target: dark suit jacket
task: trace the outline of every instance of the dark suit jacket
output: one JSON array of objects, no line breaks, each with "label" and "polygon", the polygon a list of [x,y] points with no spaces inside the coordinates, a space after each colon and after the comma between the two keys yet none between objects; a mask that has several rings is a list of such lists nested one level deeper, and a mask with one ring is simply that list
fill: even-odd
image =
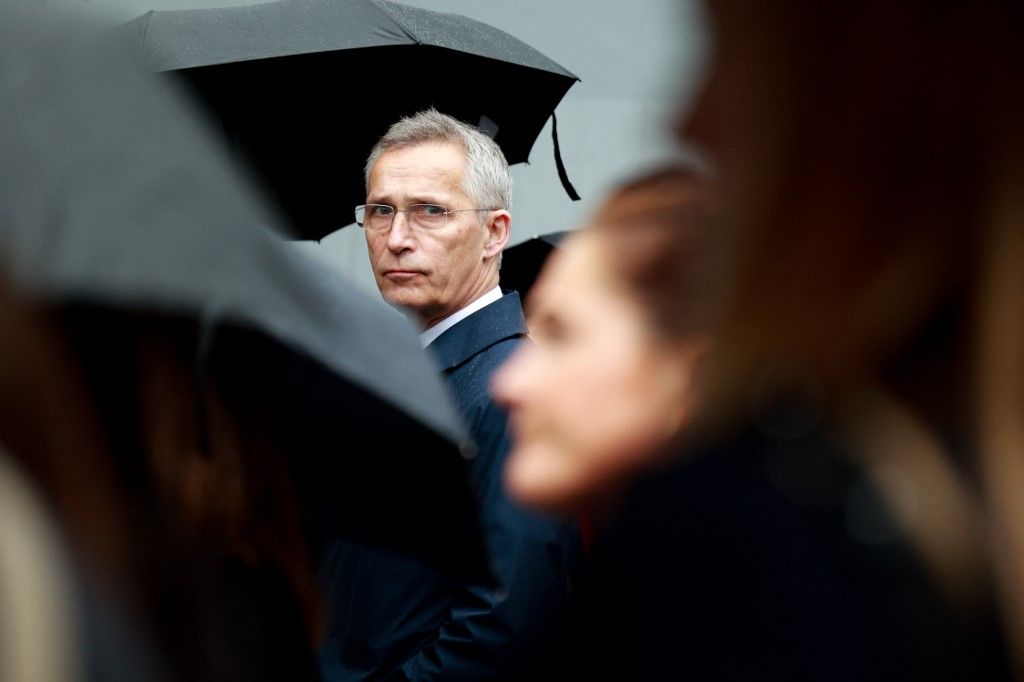
[{"label": "dark suit jacket", "polygon": [[321,655],[322,670],[327,680],[398,679],[447,680],[533,679],[530,666],[549,640],[567,598],[568,577],[578,552],[579,540],[576,526],[527,512],[504,496],[501,475],[510,446],[505,413],[490,398],[489,383],[496,370],[525,339],[526,329],[518,294],[511,293],[464,319],[436,339],[430,346],[451,386],[454,398],[478,449],[468,468],[498,586],[457,585],[436,569],[397,553],[340,542],[333,544],[323,574],[333,613],[328,642]]}]

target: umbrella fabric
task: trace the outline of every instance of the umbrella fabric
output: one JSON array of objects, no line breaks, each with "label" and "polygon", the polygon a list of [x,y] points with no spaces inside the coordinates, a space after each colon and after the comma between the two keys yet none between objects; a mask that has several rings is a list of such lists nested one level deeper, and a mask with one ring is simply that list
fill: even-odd
[{"label": "umbrella fabric", "polygon": [[510,163],[527,162],[532,144],[561,99],[577,78],[547,57],[501,30],[464,17],[418,9],[380,0],[282,0],[274,3],[210,9],[150,12],[125,25],[122,29],[142,46],[154,71],[177,71],[216,117],[232,146],[249,162],[292,222],[297,236],[316,239],[352,222],[352,208],[366,198],[362,167],[373,144],[397,119],[432,106],[491,133]]},{"label": "umbrella fabric", "polygon": [[[423,545],[422,536],[444,539],[431,552],[457,551],[468,567],[485,561],[458,449],[465,440],[464,430],[433,367],[406,320],[358,294],[348,282],[299,253],[271,228],[275,219],[257,201],[180,97],[165,83],[157,83],[117,46],[95,47],[93,37],[56,30],[24,36],[10,22],[0,28],[0,266],[16,287],[39,300],[84,302],[128,310],[197,318],[214,316],[224,324],[261,330],[282,360],[272,369],[287,374],[285,362],[296,366],[289,395],[292,430],[319,433],[315,449],[308,438],[291,449],[294,455],[323,462],[331,452],[330,468],[319,471],[336,481],[335,498],[360,487],[380,493],[344,523]],[[340,509],[354,510],[348,501],[338,501]],[[418,478],[411,484],[404,463]],[[372,408],[373,419],[356,420]],[[419,437],[411,444],[398,436]],[[326,509],[330,500],[313,500]]]},{"label": "umbrella fabric", "polygon": [[547,259],[569,232],[563,231],[540,235],[536,235],[522,242],[506,248],[503,252],[500,274],[500,284],[503,289],[519,291],[521,298],[525,301]]}]

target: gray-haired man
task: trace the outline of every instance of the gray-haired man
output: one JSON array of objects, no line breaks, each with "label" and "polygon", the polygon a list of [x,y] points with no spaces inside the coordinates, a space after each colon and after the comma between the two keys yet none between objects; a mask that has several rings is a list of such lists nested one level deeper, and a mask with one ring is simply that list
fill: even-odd
[{"label": "gray-haired man", "polygon": [[509,445],[505,413],[492,401],[488,386],[491,376],[525,338],[526,328],[518,293],[503,294],[498,285],[500,255],[509,237],[512,180],[502,151],[489,137],[452,118],[431,109],[396,123],[374,147],[366,164],[367,204],[357,209],[357,222],[363,226],[377,284],[386,301],[409,310],[422,324],[421,340],[440,362],[478,449],[469,471],[479,504],[480,518],[500,587],[454,585],[434,570],[406,557],[358,547],[333,552],[324,573],[333,612],[329,638],[320,659],[327,679],[389,678],[471,680],[533,677],[529,665],[543,647],[566,600],[569,568],[579,544],[575,527],[528,513],[507,499],[500,480]]}]

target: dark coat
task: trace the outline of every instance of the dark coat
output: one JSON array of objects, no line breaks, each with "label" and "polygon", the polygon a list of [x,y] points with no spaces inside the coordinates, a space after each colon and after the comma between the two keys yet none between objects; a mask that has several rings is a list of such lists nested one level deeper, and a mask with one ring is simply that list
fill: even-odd
[{"label": "dark coat", "polygon": [[335,543],[327,556],[323,576],[333,614],[328,641],[321,656],[323,673],[328,680],[382,679],[443,680],[528,679],[530,664],[549,639],[567,598],[569,573],[578,553],[579,539],[576,525],[540,517],[522,509],[505,497],[501,476],[510,447],[506,413],[492,401],[488,387],[493,374],[525,339],[526,327],[518,294],[511,293],[464,319],[436,339],[430,347],[450,383],[454,398],[478,449],[470,465],[471,485],[478,500],[480,519],[499,586],[457,585],[436,569],[399,554],[341,542]]},{"label": "dark coat", "polygon": [[994,610],[978,604],[972,620],[958,617],[934,588],[912,546],[835,433],[819,427],[798,435],[765,433],[760,425],[737,430],[733,437],[686,454],[679,463],[642,481],[628,494],[614,521],[599,531],[573,601],[562,641],[549,667],[552,679],[711,680],[1009,680],[1005,655]]}]

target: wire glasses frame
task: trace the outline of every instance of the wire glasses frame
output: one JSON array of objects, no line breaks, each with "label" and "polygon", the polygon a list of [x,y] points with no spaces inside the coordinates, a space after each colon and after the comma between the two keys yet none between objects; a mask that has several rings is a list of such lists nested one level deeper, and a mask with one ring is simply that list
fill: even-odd
[{"label": "wire glasses frame", "polygon": [[405,214],[407,220],[412,227],[424,230],[438,229],[447,225],[451,214],[472,211],[491,211],[500,209],[483,208],[449,209],[439,204],[411,204],[404,209],[398,209],[392,206],[384,204],[368,204],[357,206],[354,211],[356,224],[365,229],[373,231],[388,229],[393,222],[395,215],[400,212]]}]

